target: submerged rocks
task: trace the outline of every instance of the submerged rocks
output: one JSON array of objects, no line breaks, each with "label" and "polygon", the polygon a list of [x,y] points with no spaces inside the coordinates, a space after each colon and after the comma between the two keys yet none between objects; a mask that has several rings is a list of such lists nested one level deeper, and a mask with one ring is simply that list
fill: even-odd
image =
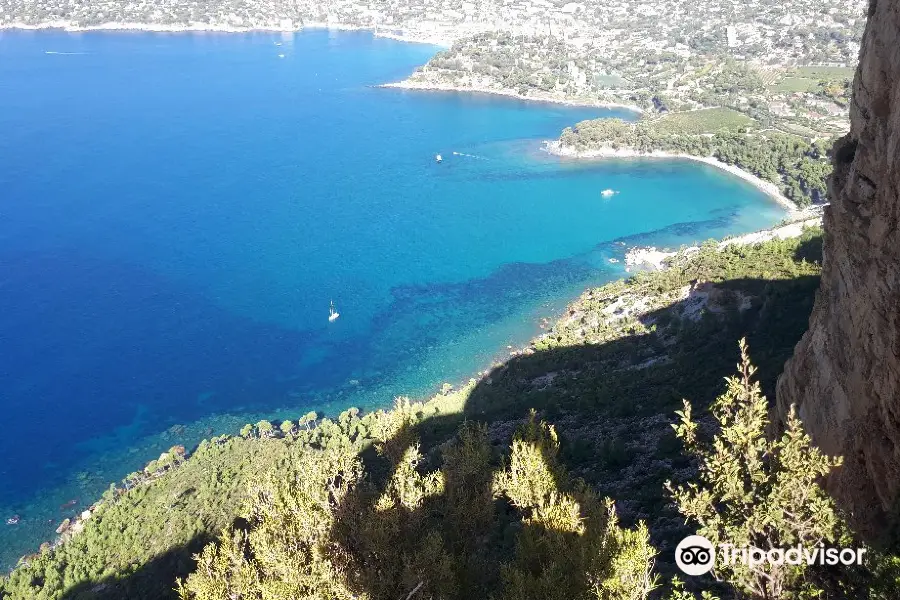
[{"label": "submerged rocks", "polygon": [[66,532],[69,528],[71,523],[70,519],[66,518],[56,529],[56,533],[61,535]]}]

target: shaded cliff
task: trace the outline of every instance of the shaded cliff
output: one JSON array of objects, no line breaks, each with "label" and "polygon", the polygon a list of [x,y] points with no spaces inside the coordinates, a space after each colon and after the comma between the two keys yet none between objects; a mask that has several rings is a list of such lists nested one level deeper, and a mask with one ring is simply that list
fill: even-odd
[{"label": "shaded cliff", "polygon": [[778,384],[778,415],[783,418],[792,402],[798,405],[800,414],[815,442],[826,452],[843,455],[845,463],[827,483],[859,531],[870,538],[897,543],[900,518],[900,231],[897,224],[900,217],[900,0],[872,0],[853,88],[850,133],[834,145],[834,172],[829,182],[830,207],[825,211],[825,256],[822,279],[808,333],[803,337]]}]

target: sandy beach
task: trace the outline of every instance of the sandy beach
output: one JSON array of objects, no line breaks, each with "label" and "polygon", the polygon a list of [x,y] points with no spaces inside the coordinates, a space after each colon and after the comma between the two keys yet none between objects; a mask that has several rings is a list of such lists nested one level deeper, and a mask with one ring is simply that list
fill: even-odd
[{"label": "sandy beach", "polygon": [[639,158],[686,159],[710,165],[728,172],[752,184],[775,200],[792,214],[797,213],[798,209],[796,205],[782,194],[777,186],[735,166],[724,163],[711,156],[703,157],[680,153],[674,153],[661,151],[645,152],[624,149],[600,148],[592,150],[580,151],[565,147],[557,140],[545,142],[544,149],[548,152],[557,156],[576,159]]}]

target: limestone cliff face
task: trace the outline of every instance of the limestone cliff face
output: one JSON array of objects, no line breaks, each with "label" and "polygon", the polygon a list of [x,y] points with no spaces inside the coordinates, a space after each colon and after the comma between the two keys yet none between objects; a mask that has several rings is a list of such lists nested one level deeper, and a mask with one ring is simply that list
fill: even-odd
[{"label": "limestone cliff face", "polygon": [[900,0],[870,0],[869,17],[853,87],[850,133],[835,145],[834,173],[829,183],[830,208],[825,212],[825,256],[822,281],[808,331],[795,350],[777,387],[777,415],[783,420],[793,402],[815,443],[827,453],[843,455],[845,463],[827,482],[842,507],[850,511],[855,528],[871,539],[882,538],[900,521],[900,228]]}]

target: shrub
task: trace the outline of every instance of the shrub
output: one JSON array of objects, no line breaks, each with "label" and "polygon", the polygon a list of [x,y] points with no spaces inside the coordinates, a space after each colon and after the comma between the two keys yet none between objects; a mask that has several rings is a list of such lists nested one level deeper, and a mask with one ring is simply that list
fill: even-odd
[{"label": "shrub", "polygon": [[[741,339],[738,375],[727,378],[727,389],[712,405],[712,414],[721,429],[707,448],[698,441],[698,423],[692,419],[690,402],[685,401],[679,424],[673,425],[677,435],[700,464],[698,481],[682,486],[667,485],[681,513],[699,525],[697,533],[707,538],[715,546],[726,543],[739,547],[756,547],[764,550],[802,546],[809,548],[838,540],[843,530],[833,502],[820,487],[819,480],[841,463],[840,459],[828,457],[814,449],[792,407],[784,434],[773,442],[766,438],[767,402],[753,376],[756,370],[750,362],[745,341]],[[808,592],[813,596],[816,583],[807,575],[808,565],[774,565],[767,562],[752,567],[736,561],[731,564],[716,564],[712,573],[719,580],[728,581],[742,593],[758,598],[770,599],[791,597]]]},{"label": "shrub", "polygon": [[[198,569],[177,587],[183,600],[306,598],[323,600],[361,598],[374,600],[410,597],[460,599],[471,597],[622,600],[645,600],[656,583],[651,574],[655,552],[644,524],[633,530],[620,528],[611,502],[600,499],[580,481],[571,481],[557,460],[558,445],[553,427],[532,418],[514,439],[507,468],[493,473],[493,454],[484,425],[463,422],[454,439],[443,447],[443,468],[427,472],[412,423],[414,407],[401,398],[394,410],[378,413],[379,452],[391,464],[391,474],[380,489],[365,476],[362,458],[347,444],[329,444],[321,448],[298,442],[291,446],[291,458],[251,487],[242,525],[223,532],[218,543],[210,544],[196,557]],[[512,561],[501,540],[507,524],[517,531]],[[512,513],[498,514],[496,499],[507,499]]]},{"label": "shrub", "polygon": [[642,522],[635,531],[619,527],[612,501],[599,499],[582,481],[569,482],[566,474],[557,461],[559,445],[555,429],[543,422],[537,423],[533,413],[514,441],[508,467],[495,477],[495,494],[505,497],[523,513],[523,528],[518,537],[514,559],[502,567],[503,597],[508,600],[524,600],[534,598],[568,600],[576,598],[617,599],[645,599],[656,586],[656,578],[651,574],[655,551],[649,543],[649,533]]}]

